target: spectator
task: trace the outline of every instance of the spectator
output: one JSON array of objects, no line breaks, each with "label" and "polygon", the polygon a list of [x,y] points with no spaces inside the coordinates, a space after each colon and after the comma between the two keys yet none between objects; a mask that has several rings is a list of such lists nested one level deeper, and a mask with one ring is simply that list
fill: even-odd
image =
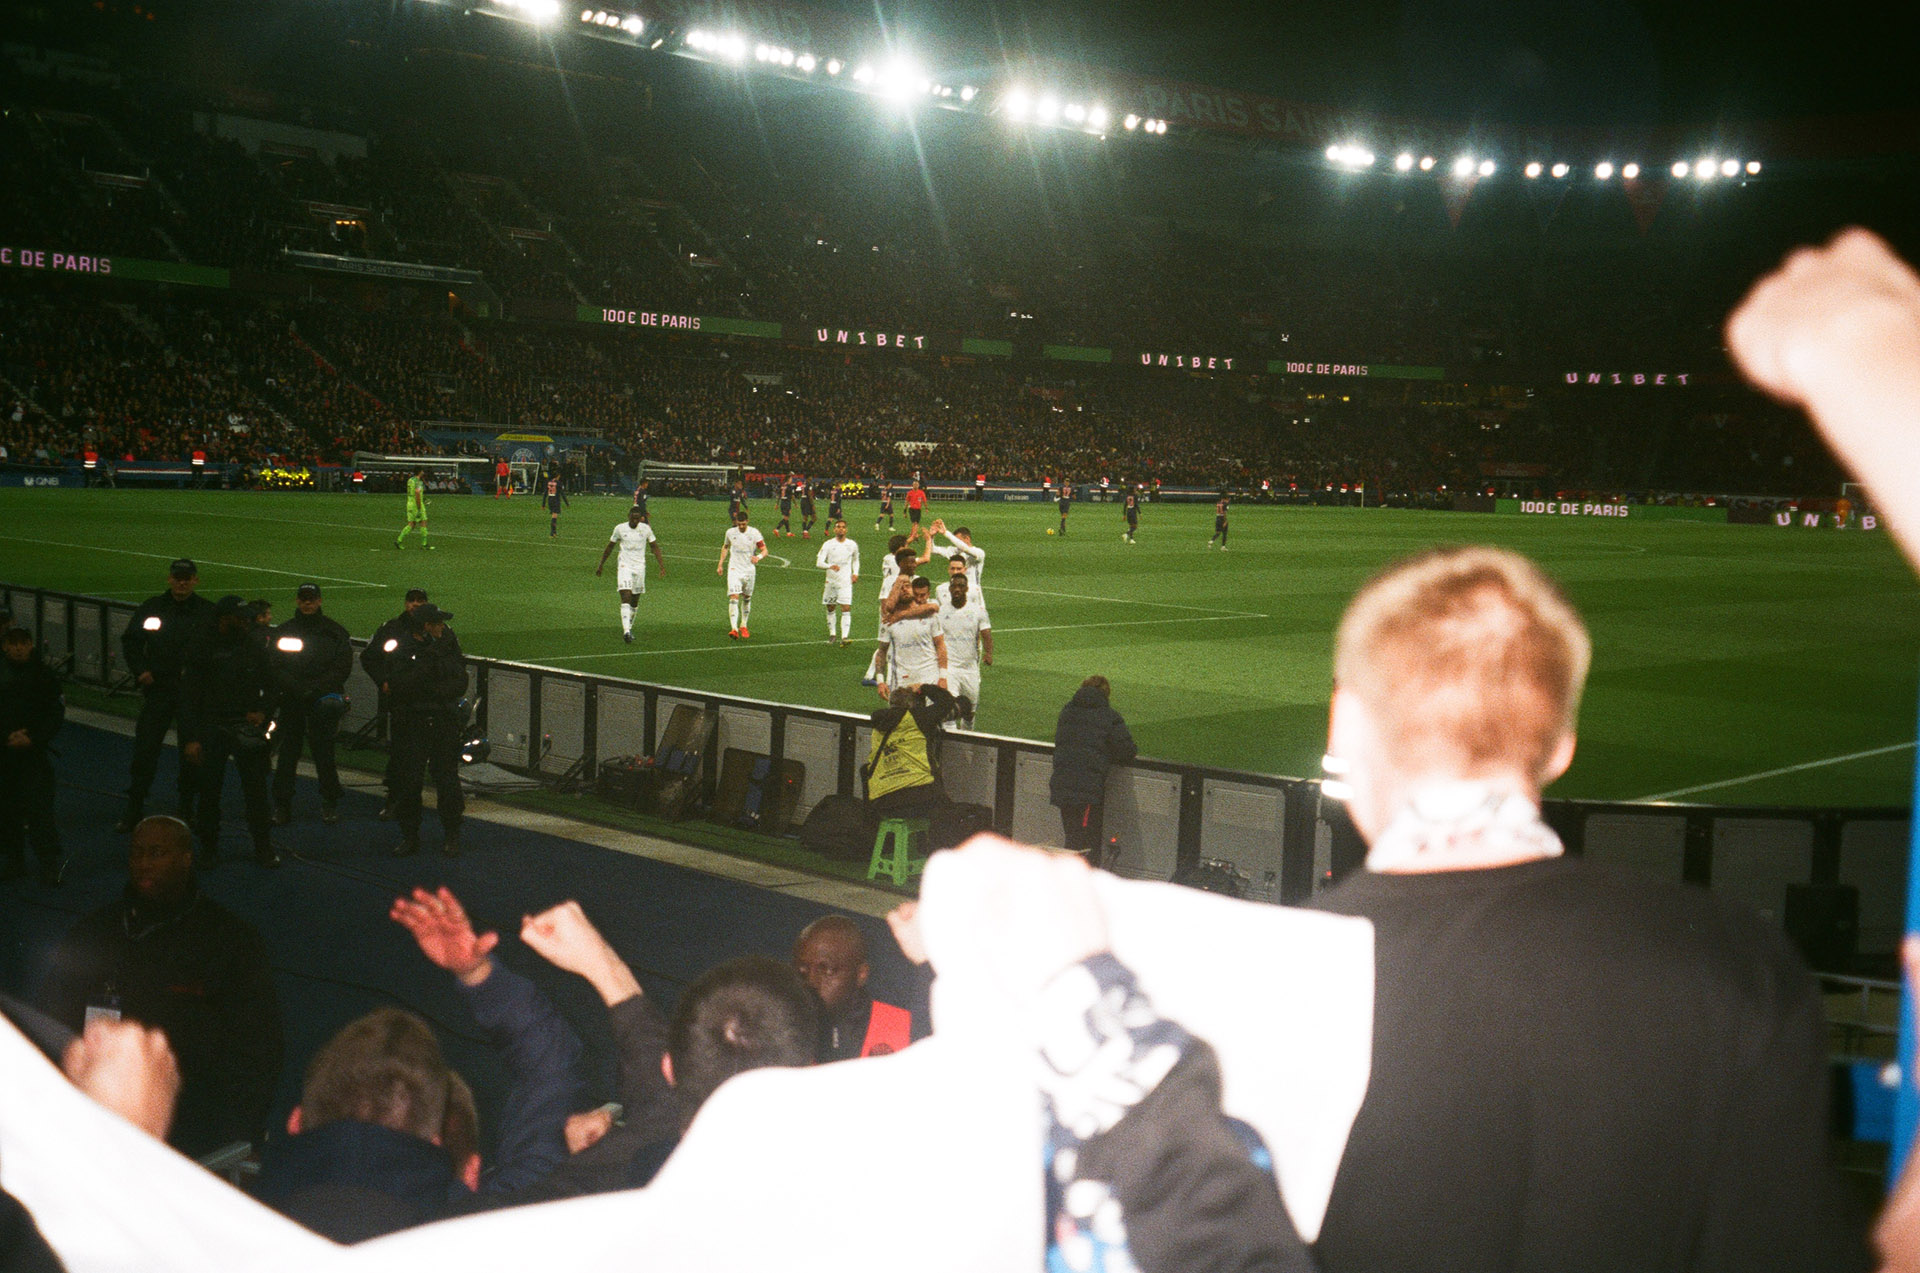
[{"label": "spectator", "polygon": [[1049,801],[1059,809],[1067,849],[1086,857],[1096,868],[1105,864],[1103,810],[1107,775],[1110,765],[1127,762],[1137,756],[1137,747],[1123,718],[1110,704],[1111,686],[1105,676],[1089,676],[1057,717]]},{"label": "spectator", "polygon": [[129,882],[122,898],[78,920],[55,951],[42,998],[49,1015],[76,1031],[91,1017],[120,1017],[164,1031],[178,1060],[183,1085],[169,1143],[195,1157],[236,1141],[259,1142],[283,1055],[280,1012],[264,941],[251,925],[200,893],[195,880],[193,839],[184,822],[156,815],[136,825],[129,850]]},{"label": "spectator", "polygon": [[857,924],[844,915],[826,915],[807,925],[795,943],[792,965],[816,995],[822,1008],[821,1062],[895,1053],[907,1047],[915,1037],[913,1015],[905,1008],[875,1000],[866,988],[870,972],[866,942]]},{"label": "spectator", "polygon": [[453,974],[483,1031],[501,1053],[512,1078],[500,1132],[498,1161],[483,1175],[471,1093],[446,1063],[432,1029],[413,1013],[381,1008],[345,1026],[312,1060],[285,1139],[273,1142],[264,1156],[255,1196],[316,1232],[343,1244],[357,1242],[471,1209],[476,1191],[503,1197],[538,1181],[567,1155],[561,1127],[576,1095],[572,1070],[580,1052],[580,1042],[549,1002],[527,981],[492,959],[497,934],[476,933],[457,899],[444,888],[433,894],[420,889],[395,901],[391,915],[412,933],[426,958]]},{"label": "spectator", "polygon": [[889,705],[871,714],[870,758],[862,770],[867,786],[867,808],[878,816],[921,818],[948,802],[941,783],[940,752],[943,740],[942,724],[950,713],[951,699],[936,687],[901,686],[892,691]]},{"label": "spectator", "polygon": [[30,840],[35,853],[41,882],[50,887],[60,884],[66,864],[55,819],[55,775],[50,756],[51,742],[64,721],[65,707],[57,676],[38,659],[31,632],[23,628],[7,628],[0,637],[0,741],[0,881],[18,877],[25,869],[25,848]]},{"label": "spectator", "polygon": [[1569,765],[1590,644],[1578,616],[1537,568],[1502,550],[1437,550],[1388,569],[1357,595],[1338,629],[1329,753],[1344,765],[1348,810],[1369,848],[1366,867],[1316,899],[1322,909],[1369,919],[1375,927],[1374,1050],[1367,1094],[1345,1149],[1315,1253],[1328,1273],[1444,1267],[1450,1270],[1791,1269],[1838,1271],[1866,1268],[1866,1250],[1827,1162],[1825,1049],[1820,993],[1780,931],[1741,906],[1707,893],[1571,859],[1539,817],[1539,792]]}]

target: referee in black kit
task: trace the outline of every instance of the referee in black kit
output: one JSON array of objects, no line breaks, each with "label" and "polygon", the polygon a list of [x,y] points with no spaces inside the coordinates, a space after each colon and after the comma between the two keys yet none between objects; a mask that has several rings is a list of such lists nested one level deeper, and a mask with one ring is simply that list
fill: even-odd
[{"label": "referee in black kit", "polygon": [[181,557],[170,564],[167,590],[146,600],[134,612],[122,636],[123,659],[143,696],[135,731],[130,780],[125,811],[114,829],[121,834],[130,833],[141,819],[168,729],[174,729],[183,751],[177,767],[178,813],[183,821],[192,822],[197,777],[183,755],[186,737],[180,726],[182,668],[187,649],[202,632],[212,628],[213,604],[196,594],[199,572],[194,561]]},{"label": "referee in black kit", "polygon": [[445,625],[454,616],[427,602],[406,616],[406,634],[386,657],[383,670],[391,716],[390,809],[402,832],[402,840],[392,851],[393,856],[408,856],[419,852],[423,780],[430,769],[436,786],[437,810],[443,831],[442,853],[452,858],[460,853],[459,832],[465,804],[458,773],[463,721],[459,705],[467,690],[467,674],[457,636]]}]

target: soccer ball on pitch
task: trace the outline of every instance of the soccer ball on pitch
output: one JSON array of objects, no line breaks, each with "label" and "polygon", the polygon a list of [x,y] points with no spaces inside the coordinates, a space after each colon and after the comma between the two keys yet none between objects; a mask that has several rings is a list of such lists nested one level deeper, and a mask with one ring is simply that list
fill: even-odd
[{"label": "soccer ball on pitch", "polygon": [[1049,536],[1053,536],[1057,532],[1052,528],[1048,528],[1045,533]]}]

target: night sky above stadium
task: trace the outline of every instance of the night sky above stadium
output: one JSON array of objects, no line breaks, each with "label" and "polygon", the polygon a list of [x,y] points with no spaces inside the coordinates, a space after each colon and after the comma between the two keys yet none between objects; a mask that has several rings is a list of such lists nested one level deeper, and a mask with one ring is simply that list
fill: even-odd
[{"label": "night sky above stadium", "polygon": [[[1374,0],[1297,4],[1234,0],[1182,5],[1143,0],[881,0],[880,8],[906,33],[926,32],[968,47],[990,49],[997,38],[1014,61],[1034,54],[1356,108],[1436,118],[1474,119],[1514,126],[1583,125],[1627,127],[1914,108],[1920,99],[1911,62],[1913,41],[1896,33],[1898,5],[1820,5],[1772,0],[1736,5],[1666,0]],[[869,21],[875,6],[857,0],[815,0]]]}]

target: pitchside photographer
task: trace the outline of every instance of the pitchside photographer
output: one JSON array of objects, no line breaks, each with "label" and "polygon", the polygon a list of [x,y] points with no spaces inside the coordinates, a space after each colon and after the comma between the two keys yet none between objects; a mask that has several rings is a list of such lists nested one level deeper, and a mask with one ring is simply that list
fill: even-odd
[{"label": "pitchside photographer", "polygon": [[292,802],[303,743],[311,750],[320,788],[322,823],[338,822],[338,805],[343,793],[335,761],[335,734],[349,704],[344,689],[352,667],[351,638],[346,628],[322,612],[321,589],[311,581],[297,588],[296,614],[277,629],[273,645],[275,675],[279,696],[276,736],[279,751],[273,784],[273,824],[286,825],[292,821]]}]

